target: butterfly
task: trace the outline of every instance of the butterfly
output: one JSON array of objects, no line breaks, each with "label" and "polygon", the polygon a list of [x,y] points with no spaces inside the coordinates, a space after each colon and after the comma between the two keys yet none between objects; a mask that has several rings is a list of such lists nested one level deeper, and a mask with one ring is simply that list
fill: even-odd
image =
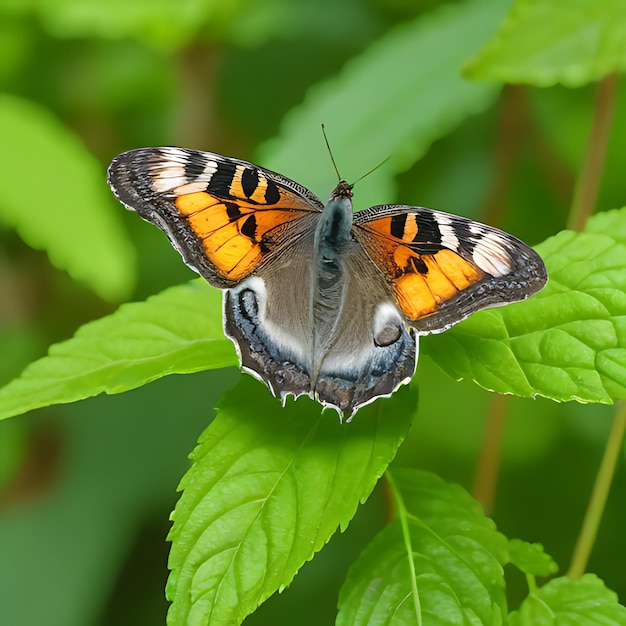
[{"label": "butterfly", "polygon": [[358,409],[379,397],[388,396],[413,376],[417,361],[419,335],[443,331],[479,310],[525,299],[543,288],[548,276],[540,255],[512,235],[469,219],[421,207],[390,204],[353,212],[352,186],[341,179],[325,205],[308,189],[280,174],[245,161],[208,152],[172,147],[136,149],[116,156],[108,170],[108,184],[121,203],[164,231],[185,262],[212,285],[223,290],[223,319],[225,334],[233,340],[243,369],[263,381],[276,397],[308,395],[350,419]]}]

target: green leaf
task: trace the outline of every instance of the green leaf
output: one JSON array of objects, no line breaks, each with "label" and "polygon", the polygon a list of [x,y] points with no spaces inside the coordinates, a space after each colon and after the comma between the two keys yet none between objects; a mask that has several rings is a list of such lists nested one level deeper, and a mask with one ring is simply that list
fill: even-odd
[{"label": "green leaf", "polygon": [[620,72],[626,70],[626,49],[623,44],[626,27],[626,6],[622,0],[577,0],[573,2],[547,2],[543,0],[517,0],[499,30],[493,38],[466,67],[464,75],[477,80],[491,80],[516,83],[526,83],[542,87],[550,86],[559,83],[569,87],[577,87],[600,79],[612,72]]},{"label": "green leaf", "polygon": [[396,519],[383,530],[364,551],[351,569],[340,593],[337,625],[404,624],[450,625],[455,624],[500,624],[505,620],[506,606],[502,565],[508,560],[506,538],[496,531],[493,521],[485,517],[480,506],[460,486],[446,483],[432,474],[414,470],[394,470],[390,483],[400,502]]},{"label": "green leaf", "polygon": [[584,230],[588,232],[608,235],[620,243],[626,245],[626,208],[621,210],[606,211],[595,215],[590,218]]},{"label": "green leaf", "polygon": [[262,147],[258,161],[297,180],[324,197],[337,182],[320,130],[320,122],[325,123],[331,147],[342,176],[352,181],[390,155],[390,162],[359,183],[357,193],[371,204],[391,201],[395,184],[394,174],[407,169],[427,151],[432,142],[445,135],[468,116],[483,111],[493,103],[498,94],[498,86],[466,82],[459,76],[462,65],[500,21],[506,8],[503,3],[490,0],[474,0],[461,4],[441,7],[414,21],[391,30],[345,66],[339,76],[311,89],[304,104],[290,113],[283,123],[281,138],[273,140]]},{"label": "green leaf", "polygon": [[120,393],[140,386],[169,374],[191,372],[237,365],[237,358],[231,342],[223,334],[221,320],[220,291],[211,288],[202,279],[169,289],[143,303],[124,304],[116,313],[81,327],[72,339],[52,346],[48,355],[30,365],[19,377],[0,390],[0,419],[52,404],[72,402],[102,393]]},{"label": "green leaf", "polygon": [[517,611],[511,613],[509,622],[510,626],[573,626],[583,624],[600,624],[604,626],[621,626],[626,623],[626,608],[618,603],[617,594],[606,588],[602,580],[592,574],[587,574],[576,581],[565,577],[554,579],[527,597]]},{"label": "green leaf", "polygon": [[104,169],[71,132],[65,128],[45,109],[36,104],[12,95],[0,94],[0,126],[3,130],[5,149],[0,152],[0,185],[3,191],[0,197],[0,217],[6,223],[14,226],[21,237],[32,247],[46,251],[53,265],[66,271],[74,278],[85,282],[104,299],[117,300],[128,294],[134,281],[134,254],[121,223],[119,211],[104,182]]},{"label": "green leaf", "polygon": [[130,2],[123,0],[111,0],[107,3],[87,2],[80,0],[41,0],[35,5],[43,23],[55,37],[75,37],[96,36],[110,38],[120,38],[132,36],[150,43],[179,46],[190,40],[213,13],[218,4],[213,0],[179,0],[175,3],[168,0],[134,0]]},{"label": "green leaf", "polygon": [[350,424],[340,424],[334,411],[321,412],[318,404],[305,397],[282,407],[260,383],[247,376],[221,401],[216,419],[201,437],[192,457],[193,465],[181,482],[183,493],[173,514],[172,545],[167,595],[173,603],[168,616],[169,626],[238,623],[271,594],[289,584],[300,567],[328,541],[337,528],[345,529],[360,503],[367,498],[406,434],[415,410],[398,410],[412,398],[410,388],[405,387],[388,400],[381,400],[362,409]]},{"label": "green leaf", "polygon": [[470,378],[487,389],[523,396],[540,395],[560,401],[572,400],[608,403],[617,398],[626,398],[626,246],[610,236],[593,232],[603,222],[619,231],[617,225],[626,222],[626,208],[612,214],[603,214],[599,221],[590,220],[589,232],[578,233],[563,231],[537,247],[547,266],[549,278],[547,286],[538,294],[526,301],[499,309],[480,312],[441,335],[422,338],[422,352],[429,354],[442,369],[455,378]]},{"label": "green leaf", "polygon": [[558,566],[551,556],[544,552],[543,546],[538,543],[531,543],[518,539],[509,539],[509,546],[508,544],[510,562],[524,573],[529,575],[545,577],[555,574],[558,570]]}]

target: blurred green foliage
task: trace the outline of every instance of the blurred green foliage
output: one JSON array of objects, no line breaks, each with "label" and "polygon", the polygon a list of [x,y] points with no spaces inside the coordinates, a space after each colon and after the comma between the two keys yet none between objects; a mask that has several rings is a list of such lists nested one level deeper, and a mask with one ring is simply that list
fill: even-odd
[{"label": "blurred green foliage", "polygon": [[[248,159],[279,169],[325,198],[335,179],[318,127],[324,121],[341,171],[351,180],[391,154],[390,163],[359,184],[357,209],[377,201],[400,201],[462,214],[496,224],[534,245],[565,227],[575,179],[586,148],[594,99],[594,86],[543,89],[461,81],[460,70],[495,31],[509,4],[503,2],[371,1],[196,0],[89,3],[82,0],[10,0],[0,5],[0,121],[4,139],[0,162],[0,382],[6,382],[85,322],[108,315],[123,298],[139,300],[193,277],[158,231],[122,209],[106,191],[105,167],[117,152],[145,145],[184,145]],[[214,414],[213,405],[238,376],[233,368],[166,378],[130,393],[44,409],[25,417],[0,423],[0,623],[15,626],[151,625],[164,622],[168,516],[176,501],[175,487],[189,465],[186,456]],[[510,398],[493,517],[502,533],[541,543],[563,568],[570,559],[613,414],[613,407]],[[397,457],[398,465],[428,470],[471,489],[487,415],[500,401],[472,383],[452,381],[427,357],[420,362],[415,381],[420,390],[419,414]],[[363,547],[385,524],[385,498],[380,485],[343,534],[337,534],[282,595],[273,595],[245,624],[292,624],[325,624],[334,622],[340,585]],[[625,601],[626,587],[623,569],[626,476],[620,467],[589,566]],[[619,85],[616,113],[597,209],[624,207],[626,87]],[[520,63],[527,82],[546,85],[545,73],[533,82],[533,66],[493,47],[481,53],[467,71],[502,77],[488,70],[490,57]],[[508,584],[509,608],[516,608],[527,593],[521,578]],[[576,85],[603,76],[576,66]],[[596,20],[619,23],[606,0]],[[524,19],[532,18],[536,1],[517,2]],[[570,84],[568,68],[548,81]],[[616,70],[624,65],[609,45]],[[607,30],[596,27],[600,43]]]}]

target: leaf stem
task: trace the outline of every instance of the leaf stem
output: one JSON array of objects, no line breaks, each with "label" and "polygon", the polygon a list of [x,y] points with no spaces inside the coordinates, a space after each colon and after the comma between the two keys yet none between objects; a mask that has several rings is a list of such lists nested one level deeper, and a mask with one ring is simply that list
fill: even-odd
[{"label": "leaf stem", "polygon": [[579,232],[583,229],[588,218],[594,211],[603,170],[613,117],[617,79],[617,74],[610,74],[598,83],[593,120],[584,161],[576,182],[568,223],[568,228]]},{"label": "leaf stem", "polygon": [[417,626],[422,626],[422,621],[421,606],[417,587],[415,565],[413,558],[413,552],[408,524],[408,513],[400,492],[391,474],[388,469],[385,474],[392,493],[394,498],[397,515],[400,521],[406,550],[408,559],[411,579],[411,585]]},{"label": "leaf stem", "polygon": [[596,480],[567,575],[573,579],[579,578],[584,572],[597,535],[599,525],[603,514],[615,469],[618,457],[619,457],[626,428],[626,402],[621,401],[617,405],[613,423],[600,468]]}]

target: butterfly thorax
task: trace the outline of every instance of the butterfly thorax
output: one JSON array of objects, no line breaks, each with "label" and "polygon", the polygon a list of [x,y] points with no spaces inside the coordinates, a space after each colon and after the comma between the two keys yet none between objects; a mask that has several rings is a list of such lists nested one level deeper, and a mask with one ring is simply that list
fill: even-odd
[{"label": "butterfly thorax", "polygon": [[353,218],[352,195],[352,186],[341,180],[331,194],[317,225],[315,237],[315,251],[317,255],[317,260],[324,265],[334,265],[345,248],[352,241],[351,232]]}]

